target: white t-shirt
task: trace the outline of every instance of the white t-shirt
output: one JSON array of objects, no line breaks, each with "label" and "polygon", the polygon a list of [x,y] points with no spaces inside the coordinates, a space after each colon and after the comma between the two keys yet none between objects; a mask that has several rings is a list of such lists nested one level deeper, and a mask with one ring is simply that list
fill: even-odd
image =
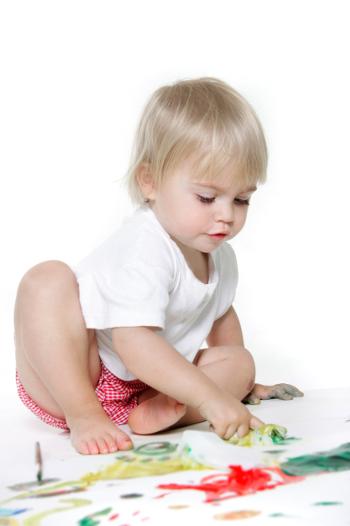
[{"label": "white t-shirt", "polygon": [[180,249],[164,229],[151,208],[146,205],[136,209],[109,238],[73,268],[79,283],[80,299],[83,315],[87,328],[95,328],[100,356],[103,363],[116,376],[125,380],[135,379],[135,375],[125,367],[119,356],[112,348],[112,335],[111,328],[121,326],[155,326],[159,328],[157,332],[191,363],[208,335],[215,320],[223,315],[232,304],[235,294],[238,276],[236,259],[232,246],[225,242],[209,254],[209,280],[206,285],[197,278],[189,267]]}]

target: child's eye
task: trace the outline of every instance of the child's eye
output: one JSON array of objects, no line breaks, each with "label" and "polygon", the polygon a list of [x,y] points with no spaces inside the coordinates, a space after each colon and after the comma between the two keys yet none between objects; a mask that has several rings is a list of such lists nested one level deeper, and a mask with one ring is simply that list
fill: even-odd
[{"label": "child's eye", "polygon": [[[207,197],[197,194],[197,197],[199,201],[205,204],[210,204],[214,202],[215,201],[215,197]],[[235,201],[238,205],[248,206],[249,204],[249,199],[242,199],[236,198]]]},{"label": "child's eye", "polygon": [[207,197],[199,195],[197,195],[198,200],[203,203],[207,204],[211,204],[215,199],[215,197]]},{"label": "child's eye", "polygon": [[249,199],[242,199],[236,198],[235,201],[237,204],[242,205],[249,205]]}]

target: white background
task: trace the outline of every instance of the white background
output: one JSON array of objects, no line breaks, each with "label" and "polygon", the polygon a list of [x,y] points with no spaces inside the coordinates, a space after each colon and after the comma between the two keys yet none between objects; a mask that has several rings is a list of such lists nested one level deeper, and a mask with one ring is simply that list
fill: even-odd
[{"label": "white background", "polygon": [[15,397],[14,377],[13,308],[18,281],[27,269],[42,260],[59,259],[74,265],[115,229],[132,207],[120,180],[126,172],[136,125],[145,102],[158,86],[185,78],[212,76],[221,78],[240,91],[255,107],[266,132],[270,155],[268,181],[254,196],[245,230],[232,242],[239,262],[240,276],[236,305],[244,331],[246,344],[256,358],[258,381],[269,383],[288,381],[303,389],[349,386],[349,235],[349,136],[350,106],[348,1],[333,0],[221,0],[80,1],[7,1],[0,3],[0,148],[1,189],[0,194],[1,252],[0,337],[0,392]]}]

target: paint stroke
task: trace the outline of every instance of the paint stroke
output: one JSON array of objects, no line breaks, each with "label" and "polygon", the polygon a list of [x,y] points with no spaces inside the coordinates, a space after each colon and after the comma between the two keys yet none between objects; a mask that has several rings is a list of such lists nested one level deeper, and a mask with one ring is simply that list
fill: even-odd
[{"label": "paint stroke", "polygon": [[127,461],[125,458],[118,459],[112,464],[97,472],[88,474],[82,477],[80,481],[89,485],[100,480],[107,480],[131,478],[150,476],[156,476],[179,471],[192,470],[205,470],[212,469],[212,466],[207,466],[185,456],[174,456],[168,459],[147,457],[146,462],[136,456]]},{"label": "paint stroke", "polygon": [[40,526],[43,519],[51,515],[68,511],[74,508],[85,506],[91,504],[91,500],[85,499],[65,499],[60,501],[60,502],[69,504],[64,507],[55,508],[38,513],[27,518],[22,522],[23,526]]},{"label": "paint stroke", "polygon": [[240,511],[235,511],[227,512],[216,514],[214,515],[214,519],[219,520],[237,520],[254,517],[261,514],[261,512],[260,511],[250,510],[242,510]]},{"label": "paint stroke", "polygon": [[302,480],[302,477],[290,477],[284,473],[277,467],[267,468],[254,468],[246,470],[238,465],[233,465],[229,467],[229,473],[218,473],[206,476],[200,482],[200,484],[161,484],[157,486],[159,489],[180,490],[186,489],[203,491],[206,496],[205,502],[211,502],[244,495],[256,493],[256,492],[274,488],[278,486]]},{"label": "paint stroke", "polygon": [[96,526],[100,524],[100,521],[97,519],[100,517],[108,514],[112,511],[113,507],[109,507],[104,509],[103,509],[88,515],[78,521],[78,526]]},{"label": "paint stroke", "polygon": [[319,501],[321,502],[316,502],[312,504],[315,506],[332,506],[343,505],[343,503],[339,501]]},{"label": "paint stroke", "polygon": [[274,424],[268,424],[260,426],[257,430],[250,430],[245,436],[240,438],[235,435],[229,439],[224,441],[234,445],[245,447],[260,446],[264,446],[286,444],[288,440],[291,440],[291,437],[289,438],[286,437],[287,433],[287,429],[285,427]]},{"label": "paint stroke", "polygon": [[15,491],[19,491],[28,490],[32,488],[36,488],[36,487],[55,482],[57,482],[60,480],[57,478],[47,478],[41,480],[40,484],[39,485],[37,480],[33,481],[18,483],[7,487],[10,489]]},{"label": "paint stroke", "polygon": [[0,517],[9,517],[20,514],[28,510],[28,508],[18,508],[14,509],[6,508],[0,508]]},{"label": "paint stroke", "polygon": [[268,515],[269,517],[274,518],[294,518],[295,516],[288,515],[281,512],[276,512]]},{"label": "paint stroke", "polygon": [[11,517],[0,517],[0,526],[19,526],[19,523],[15,518]]},{"label": "paint stroke", "polygon": [[51,486],[28,491],[17,494],[10,498],[0,502],[1,505],[20,499],[24,499],[46,497],[64,496],[73,493],[84,491],[88,486],[87,482],[84,482],[80,480],[75,481],[66,481],[55,484]]},{"label": "paint stroke", "polygon": [[85,491],[86,488],[78,485],[76,486],[72,486],[68,485],[67,487],[53,488],[48,488],[45,490],[41,490],[37,492],[32,492],[30,493],[25,497],[22,498],[31,498],[52,497],[63,496],[74,493]]},{"label": "paint stroke", "polygon": [[350,470],[350,443],[345,443],[334,449],[326,451],[290,458],[285,462],[280,465],[283,472],[291,476],[304,476],[326,472],[334,472]]},{"label": "paint stroke", "polygon": [[120,495],[120,498],[127,499],[140,498],[144,496],[143,494],[139,493],[127,493],[129,494],[124,494]]},{"label": "paint stroke", "polygon": [[18,499],[35,498],[57,496],[83,491],[92,485],[99,481],[107,481],[130,478],[161,475],[174,472],[190,470],[194,471],[203,470],[213,470],[212,466],[202,464],[194,460],[187,454],[187,450],[182,451],[180,455],[177,451],[178,444],[167,442],[156,442],[143,444],[130,453],[118,455],[113,463],[96,472],[91,472],[84,475],[78,480],[61,482],[48,487],[41,487],[18,494],[11,498],[0,502],[0,506]]},{"label": "paint stroke", "polygon": [[160,456],[167,455],[175,453],[178,446],[178,444],[165,441],[159,442],[152,442],[143,444],[134,449],[133,452],[134,454],[144,456],[144,455],[149,456]]}]

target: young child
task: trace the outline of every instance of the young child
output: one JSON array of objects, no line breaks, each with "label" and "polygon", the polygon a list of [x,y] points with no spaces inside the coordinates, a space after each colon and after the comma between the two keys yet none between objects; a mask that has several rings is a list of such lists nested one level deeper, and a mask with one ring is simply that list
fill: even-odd
[{"label": "young child", "polygon": [[[244,225],[250,200],[258,184],[265,181],[267,150],[262,128],[254,111],[244,98],[227,84],[213,77],[180,81],[160,88],[153,94],[145,108],[138,128],[127,180],[131,198],[138,206],[114,234],[72,269],[62,262],[50,261],[36,265],[25,274],[19,285],[15,310],[15,335],[18,393],[24,404],[44,422],[70,431],[73,445],[78,452],[85,454],[107,453],[132,448],[130,437],[117,426],[127,422],[134,433],[145,434],[207,420],[218,435],[226,440],[236,433],[241,436],[263,424],[240,402],[257,403],[262,399],[274,397],[289,399],[303,394],[290,385],[263,386],[255,383],[255,369],[252,355],[245,349],[239,320],[232,305],[237,285],[237,266],[234,252],[228,241],[238,234]],[[201,347],[206,340],[208,347]]]}]

